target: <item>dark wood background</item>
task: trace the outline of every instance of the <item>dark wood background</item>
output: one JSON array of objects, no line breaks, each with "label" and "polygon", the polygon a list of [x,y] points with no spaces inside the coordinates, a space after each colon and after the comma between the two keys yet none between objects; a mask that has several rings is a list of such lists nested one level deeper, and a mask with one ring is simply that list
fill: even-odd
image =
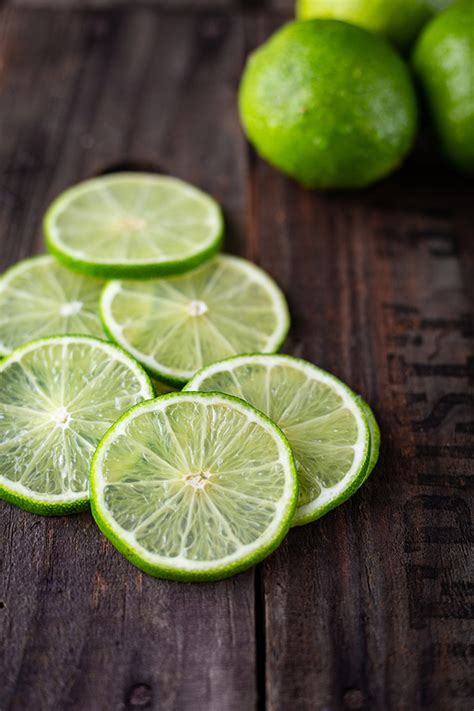
[{"label": "dark wood background", "polygon": [[256,158],[243,137],[236,112],[236,89],[245,56],[288,16],[293,2],[171,1],[123,3],[104,0],[10,0],[0,10],[0,267],[42,249],[40,218],[50,199],[70,183],[120,167],[145,167],[177,175],[211,192],[224,206],[227,222],[226,249],[256,261],[276,278],[288,295],[294,323],[285,350],[309,359],[339,375],[368,399],[380,420],[384,440],[380,463],[370,480],[354,498],[318,522],[292,531],[279,550],[255,569],[218,584],[187,585],[151,579],[129,565],[99,533],[88,514],[48,520],[0,503],[0,711],[250,711],[472,711],[474,702],[472,617],[474,588],[468,554],[473,535],[469,494],[472,486],[474,378],[472,296],[473,184],[441,164],[426,136],[402,169],[378,185],[363,191],[324,194],[302,190]]}]

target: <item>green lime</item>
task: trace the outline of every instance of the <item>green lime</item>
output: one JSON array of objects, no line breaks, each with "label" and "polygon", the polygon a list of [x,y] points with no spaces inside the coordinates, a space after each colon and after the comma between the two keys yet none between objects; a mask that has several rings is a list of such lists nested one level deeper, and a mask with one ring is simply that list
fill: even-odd
[{"label": "green lime", "polygon": [[223,220],[220,208],[210,196],[180,180],[163,176],[135,173],[108,175],[83,182],[63,192],[52,204],[45,215],[44,228],[48,249],[62,262],[73,269],[104,278],[141,278],[188,271],[218,251],[223,237]]},{"label": "green lime", "polygon": [[386,175],[397,167],[411,147],[415,135],[417,111],[415,94],[407,67],[393,49],[381,38],[353,25],[333,20],[311,20],[288,23],[249,57],[241,82],[239,97],[241,119],[248,137],[262,157],[309,188],[340,188],[365,186]]},{"label": "green lime", "polygon": [[370,430],[358,397],[348,387],[335,377],[306,361],[283,355],[247,355],[212,364],[198,373],[186,386],[186,390],[201,391],[220,391],[241,398],[263,412],[277,424],[287,437],[295,458],[300,486],[298,506],[292,525],[299,525],[316,520],[352,495],[364,481],[369,462]]},{"label": "green lime", "polygon": [[435,12],[448,5],[453,0],[297,0],[297,16],[301,19],[321,18],[342,20],[354,24],[381,35],[401,48],[405,48],[411,44],[424,24]]},{"label": "green lime", "polygon": [[88,506],[88,481],[90,465],[96,446],[110,425],[129,407],[145,399],[153,397],[151,383],[142,368],[117,347],[88,336],[63,336],[38,340],[20,347],[0,363],[0,497],[27,510],[46,515],[72,513]]},{"label": "green lime", "polygon": [[413,58],[414,67],[424,91],[429,109],[443,150],[448,159],[459,169],[474,175],[474,0],[461,0],[438,15],[426,26],[416,45]]},{"label": "green lime", "polygon": [[122,416],[100,443],[93,461],[91,473],[92,512],[101,530],[130,561],[146,572],[159,577],[193,581],[213,580],[230,576],[256,563],[273,551],[286,534],[296,506],[298,486],[294,463],[287,441],[274,423],[245,402],[219,393],[173,393],[134,407]]},{"label": "green lime", "polygon": [[137,282],[127,281],[115,281],[106,286],[101,301],[101,311],[105,327],[110,337],[132,355],[159,380],[175,386],[182,386],[202,367],[216,360],[245,352],[273,352],[278,350],[286,335],[289,324],[288,308],[282,292],[266,273],[246,260],[228,255],[220,255],[192,272],[176,277]]},{"label": "green lime", "polygon": [[99,298],[104,282],[72,272],[57,263],[53,257],[46,255],[22,260],[6,271],[0,279],[0,355],[6,355],[23,343],[45,336],[68,334],[86,334],[101,337],[104,333],[99,316]]}]

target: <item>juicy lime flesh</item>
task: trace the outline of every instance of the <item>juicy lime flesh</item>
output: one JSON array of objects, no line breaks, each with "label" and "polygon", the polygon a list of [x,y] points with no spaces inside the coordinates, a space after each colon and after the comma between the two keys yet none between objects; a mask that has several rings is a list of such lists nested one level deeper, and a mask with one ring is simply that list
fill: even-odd
[{"label": "juicy lime flesh", "polygon": [[221,364],[210,369],[210,375],[199,375],[188,385],[190,389],[204,391],[221,391],[241,398],[263,412],[279,426],[287,437],[295,458],[300,487],[298,508],[315,501],[326,491],[336,486],[346,477],[359,453],[361,442],[360,427],[347,398],[343,398],[331,380],[322,380],[312,372],[292,364],[291,359],[275,356],[262,363],[251,356],[243,358],[242,365]]},{"label": "juicy lime flesh", "polygon": [[184,382],[206,364],[243,352],[266,352],[276,350],[286,334],[288,317],[286,304],[282,294],[268,277],[244,260],[224,256],[220,256],[205,265],[183,276],[142,282],[123,281],[112,283],[105,292],[102,304],[105,324],[112,337],[159,377],[168,375]]},{"label": "juicy lime flesh", "polygon": [[60,196],[53,205],[51,214],[45,221],[52,231],[53,243],[68,252],[72,258],[107,264],[148,263],[184,260],[193,256],[218,238],[222,229],[220,210],[211,198],[181,181],[169,177],[123,174],[90,180]]},{"label": "juicy lime flesh", "polygon": [[104,335],[98,312],[99,297],[103,286],[102,281],[71,272],[56,262],[55,258],[43,256],[22,261],[6,273],[0,280],[0,353],[6,355],[23,343],[42,337],[69,333],[90,335],[100,337]]},{"label": "juicy lime flesh", "polygon": [[125,362],[113,358],[109,350],[104,351],[94,345],[94,339],[68,343],[58,339],[51,339],[23,353],[17,358],[13,356],[2,364],[0,374],[0,478],[7,487],[11,484],[25,495],[30,492],[33,497],[68,497],[87,494],[90,463],[97,444],[110,425],[129,407],[152,395],[151,385],[147,385],[145,374],[141,379]]},{"label": "juicy lime flesh", "polygon": [[100,462],[103,507],[107,514],[126,534],[127,543],[138,545],[153,555],[173,559],[177,567],[183,561],[213,562],[234,555],[266,534],[288,499],[288,478],[286,456],[282,458],[280,436],[276,437],[272,427],[265,427],[242,411],[231,407],[226,402],[182,401],[178,400],[163,407],[145,409],[123,425],[108,446]]}]

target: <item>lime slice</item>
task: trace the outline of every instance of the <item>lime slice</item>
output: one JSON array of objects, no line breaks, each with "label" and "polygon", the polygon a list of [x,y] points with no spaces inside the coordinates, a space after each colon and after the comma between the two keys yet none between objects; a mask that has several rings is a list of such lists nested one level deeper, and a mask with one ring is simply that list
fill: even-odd
[{"label": "lime slice", "polygon": [[39,340],[20,347],[0,363],[0,497],[30,511],[47,515],[71,513],[88,506],[88,478],[91,460],[98,442],[113,422],[129,407],[154,395],[151,384],[143,369],[118,348],[97,339],[86,336],[64,336]]},{"label": "lime slice", "polygon": [[369,462],[367,468],[365,479],[371,474],[377,463],[379,458],[381,438],[381,435],[378,423],[370,406],[359,395],[359,402],[364,412],[369,427],[370,435],[370,447]]},{"label": "lime slice", "polygon": [[224,578],[245,569],[261,560],[275,549],[287,532],[296,506],[298,486],[293,458],[287,441],[275,424],[248,404],[220,393],[172,393],[132,408],[110,429],[98,447],[91,469],[91,501],[93,514],[101,530],[130,561],[147,573],[165,578],[198,581]]},{"label": "lime slice", "polygon": [[299,502],[292,525],[300,525],[317,519],[349,497],[363,483],[369,460],[370,434],[365,415],[356,395],[338,379],[306,361],[282,355],[267,356],[251,355],[234,358],[211,365],[196,375],[185,388],[194,391],[222,391],[246,400],[271,418],[285,433],[294,454],[300,485]]},{"label": "lime slice", "polygon": [[96,279],[73,273],[56,262],[54,258],[48,255],[23,260],[5,272],[0,279],[0,355],[6,355],[20,345],[40,337],[67,334],[85,334],[102,337],[104,333],[98,313],[98,304],[103,282]]},{"label": "lime slice", "polygon": [[250,262],[236,257],[221,255],[187,275],[144,282],[115,281],[106,286],[101,301],[101,311],[105,327],[110,337],[131,354],[158,379],[173,385],[183,385],[203,366],[220,359],[246,352],[274,352],[279,348],[286,335],[289,324],[288,308],[283,294],[270,277]]},{"label": "lime slice", "polygon": [[218,251],[223,237],[223,218],[218,204],[208,195],[180,180],[163,176],[134,173],[108,175],[83,182],[63,192],[52,204],[45,215],[44,228],[48,249],[63,263],[74,269],[105,278],[141,278],[188,271]]}]

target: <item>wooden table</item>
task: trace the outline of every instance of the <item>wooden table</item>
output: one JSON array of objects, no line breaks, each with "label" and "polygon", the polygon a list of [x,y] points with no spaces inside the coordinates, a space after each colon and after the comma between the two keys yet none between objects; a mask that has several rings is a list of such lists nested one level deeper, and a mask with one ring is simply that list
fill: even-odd
[{"label": "wooden table", "polygon": [[243,137],[236,111],[236,90],[245,56],[289,15],[288,3],[219,1],[122,3],[105,1],[15,0],[2,4],[0,31],[0,256],[1,268],[42,248],[41,215],[54,195],[75,181],[118,168],[149,168],[179,176],[211,192],[223,204],[227,222],[226,249],[254,260],[276,277],[288,296],[294,323],[285,350],[311,360],[341,376],[372,403],[384,432],[381,461],[372,477],[354,498],[316,523],[292,530],[281,548],[257,568],[218,584],[187,585],[151,579],[134,568],[100,535],[89,514],[49,520],[0,503],[0,711],[126,711],[146,709],[165,711],[472,711],[473,604],[467,548],[474,538],[468,494],[472,485],[474,378],[472,300],[473,185],[441,164],[425,138],[401,171],[369,190],[325,194],[304,191],[256,158]]}]

